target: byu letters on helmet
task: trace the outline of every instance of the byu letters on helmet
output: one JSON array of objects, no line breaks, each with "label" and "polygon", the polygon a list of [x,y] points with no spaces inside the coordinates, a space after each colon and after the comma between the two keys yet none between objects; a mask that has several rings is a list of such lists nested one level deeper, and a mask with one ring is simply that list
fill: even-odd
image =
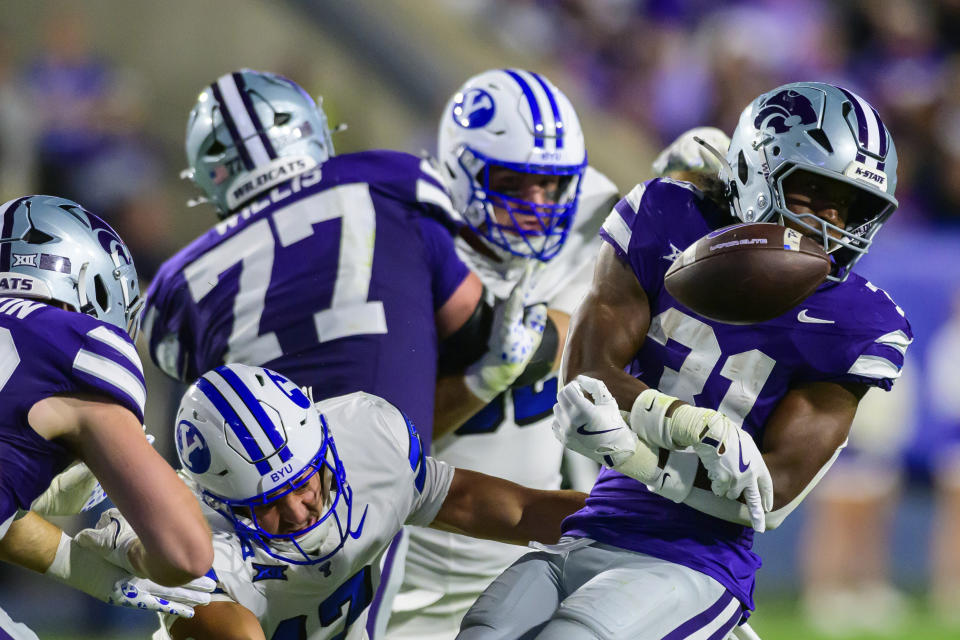
[{"label": "byu letters on helmet", "polygon": [[135,340],[138,332],[142,299],[139,293],[139,282],[131,254],[117,233],[101,219],[71,200],[52,196],[36,195],[11,200],[0,207],[0,295],[48,300],[68,304],[73,310],[87,314],[125,330]]},{"label": "byu letters on helmet", "polygon": [[[733,134],[727,158],[733,175],[725,177],[731,189],[733,214],[747,222],[789,219],[815,232],[822,240],[824,248],[831,254],[836,266],[828,279],[842,282],[858,259],[867,252],[875,234],[898,206],[895,196],[897,155],[892,138],[874,108],[859,96],[843,88],[817,82],[800,82],[782,86],[760,96],[745,109]],[[854,186],[857,191],[857,200],[850,208],[850,217],[844,230],[812,214],[794,214],[785,205],[782,181],[797,170],[817,174]]]},{"label": "byu letters on helmet", "polygon": [[325,113],[304,90],[291,80],[275,74],[243,69],[223,76],[201,92],[188,120],[186,135],[186,151],[189,168],[183,175],[190,178],[217,208],[221,218],[226,217],[249,199],[296,175],[318,166],[335,154]]},{"label": "byu letters on helmet", "polygon": [[[455,207],[470,226],[492,245],[513,255],[548,260],[559,251],[565,240],[576,208],[587,160],[583,135],[577,115],[567,97],[541,74],[516,69],[489,70],[468,80],[449,100],[441,117],[438,140],[438,158]],[[549,205],[536,204],[511,195],[490,191],[490,171],[495,166],[519,172],[561,177],[557,203]],[[537,216],[539,229],[524,229],[516,221],[517,214]],[[493,204],[503,207],[511,217],[510,224],[498,224],[493,212]]]},{"label": "byu letters on helmet", "polygon": [[[208,372],[196,381],[185,393],[178,410],[175,437],[178,456],[187,474],[199,485],[205,502],[228,519],[242,539],[258,544],[271,556],[292,564],[314,564],[326,560],[342,547],[350,532],[352,491],[347,484],[345,471],[324,418],[314,407],[310,399],[289,379],[270,370],[231,363]],[[268,504],[303,486],[319,471],[322,485],[325,473],[331,477],[331,490],[317,521],[301,531],[284,534],[273,534],[263,529],[257,521],[255,508]]]}]

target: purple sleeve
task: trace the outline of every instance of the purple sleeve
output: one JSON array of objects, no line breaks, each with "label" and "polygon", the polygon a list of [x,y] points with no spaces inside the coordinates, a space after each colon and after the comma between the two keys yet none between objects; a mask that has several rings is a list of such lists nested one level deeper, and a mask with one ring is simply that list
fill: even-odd
[{"label": "purple sleeve", "polygon": [[442,307],[467,277],[469,270],[456,253],[453,240],[448,230],[439,222],[431,218],[421,218],[420,225],[427,259],[432,278],[432,291],[435,311]]},{"label": "purple sleeve", "polygon": [[115,327],[81,315],[75,328],[79,334],[79,348],[64,354],[70,358],[68,378],[75,390],[105,396],[132,411],[139,421],[143,423],[143,410],[147,397],[146,383],[143,377],[143,368],[136,348],[128,335]]},{"label": "purple sleeve", "polygon": [[185,293],[185,284],[180,273],[171,273],[170,262],[163,266],[147,291],[144,313],[143,331],[151,359],[168,376],[182,381],[189,380],[194,372],[189,370],[191,363],[189,346],[184,337],[184,327],[189,307],[187,301],[181,300]]}]

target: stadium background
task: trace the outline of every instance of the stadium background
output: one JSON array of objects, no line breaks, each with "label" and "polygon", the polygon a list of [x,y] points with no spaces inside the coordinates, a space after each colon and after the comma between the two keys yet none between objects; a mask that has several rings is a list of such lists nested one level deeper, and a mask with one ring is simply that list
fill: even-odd
[{"label": "stadium background", "polygon": [[[184,164],[182,141],[186,116],[200,88],[225,72],[244,66],[283,73],[320,96],[331,122],[350,125],[333,139],[339,153],[369,148],[432,149],[438,117],[449,94],[469,75],[490,67],[517,66],[542,71],[569,95],[581,116],[591,162],[615,180],[622,192],[650,176],[654,153],[687,127],[710,123],[730,132],[743,105],[761,91],[792,80],[817,79],[845,85],[874,103],[894,136],[900,156],[898,195],[901,205],[860,270],[890,293],[905,310],[917,336],[909,358],[911,382],[904,389],[893,435],[877,437],[899,445],[888,460],[892,475],[902,461],[906,480],[891,519],[891,576],[896,587],[911,594],[903,624],[882,629],[886,637],[947,638],[960,633],[930,615],[925,596],[931,572],[929,550],[937,519],[932,488],[937,462],[960,433],[960,108],[960,2],[769,0],[722,2],[703,0],[346,0],[102,2],[7,2],[0,20],[0,198],[44,191],[74,198],[111,221],[131,246],[142,278],[146,281],[161,261],[215,220],[210,209],[183,206],[194,190],[176,177]],[[154,617],[109,607],[7,565],[0,574],[0,602],[14,618],[31,624],[42,638],[148,638]],[[819,638],[797,613],[806,508],[801,508],[779,531],[761,537],[758,546],[765,563],[759,577],[755,627],[766,639]],[[170,455],[167,415],[179,391],[152,370],[148,422],[161,450]],[[69,531],[92,522],[79,517],[62,523]]]}]

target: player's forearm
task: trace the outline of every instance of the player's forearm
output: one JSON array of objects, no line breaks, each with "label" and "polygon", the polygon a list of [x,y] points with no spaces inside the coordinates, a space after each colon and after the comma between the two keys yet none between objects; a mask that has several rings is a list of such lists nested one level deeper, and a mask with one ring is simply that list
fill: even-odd
[{"label": "player's forearm", "polygon": [[[104,489],[127,519],[142,542],[142,550],[130,555],[130,559],[138,573],[160,584],[169,585],[182,584],[202,575],[211,567],[213,556],[211,534],[195,497],[164,460],[152,449],[138,429],[104,423],[98,428],[85,430],[86,436],[79,445],[82,456],[99,479]],[[148,504],[142,496],[152,496]]]},{"label": "player's forearm", "polygon": [[453,375],[439,378],[437,382],[434,410],[434,421],[433,440],[436,441],[441,437],[457,429],[484,407],[487,403],[473,395],[466,386],[463,375]]},{"label": "player's forearm", "polygon": [[62,533],[61,529],[30,511],[23,517],[13,522],[4,537],[0,542],[0,559],[32,570],[41,573],[46,572],[55,557]]}]

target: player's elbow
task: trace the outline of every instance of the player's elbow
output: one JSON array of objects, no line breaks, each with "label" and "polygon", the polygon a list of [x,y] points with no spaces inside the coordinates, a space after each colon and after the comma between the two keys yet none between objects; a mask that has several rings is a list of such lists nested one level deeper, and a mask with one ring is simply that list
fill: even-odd
[{"label": "player's elbow", "polygon": [[210,531],[204,528],[200,531],[180,538],[177,545],[163,554],[163,562],[152,572],[151,579],[160,584],[170,586],[183,584],[206,574],[212,566],[214,557]]}]

